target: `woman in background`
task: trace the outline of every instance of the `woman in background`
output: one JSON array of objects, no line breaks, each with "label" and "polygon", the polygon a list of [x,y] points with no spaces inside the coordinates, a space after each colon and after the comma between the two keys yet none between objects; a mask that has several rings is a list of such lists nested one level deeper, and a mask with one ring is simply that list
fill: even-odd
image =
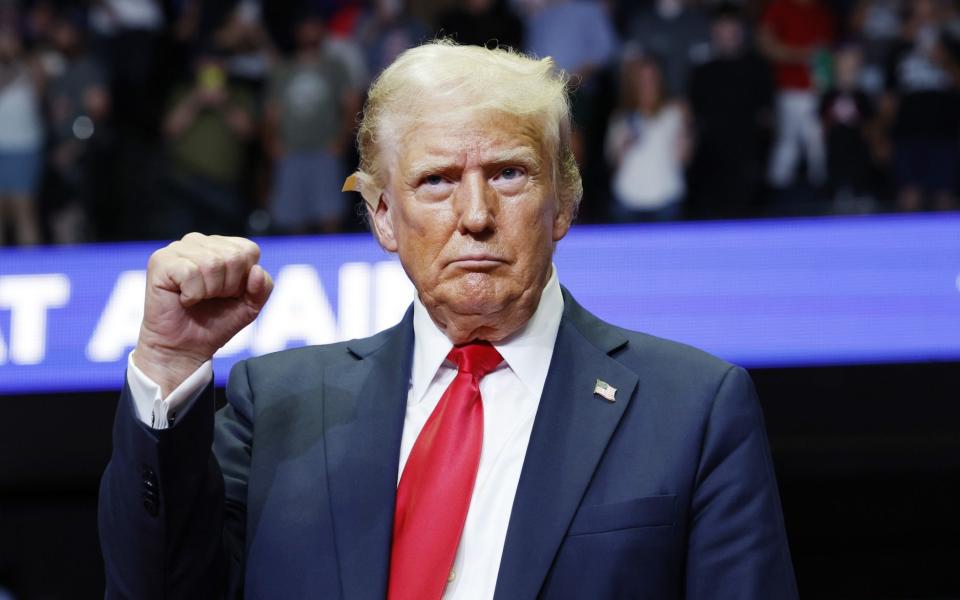
[{"label": "woman in background", "polygon": [[680,216],[685,192],[684,169],[691,153],[691,147],[687,111],[683,105],[666,97],[661,68],[655,60],[648,56],[628,54],[623,62],[620,105],[611,118],[606,137],[606,156],[613,169],[612,191],[614,196],[613,217],[620,222],[673,220]]},{"label": "woman in background", "polygon": [[13,29],[5,28],[0,31],[0,244],[4,243],[6,224],[3,217],[12,213],[14,242],[20,245],[32,245],[40,242],[40,233],[36,213],[35,202],[40,173],[42,168],[44,135],[39,90],[41,78],[39,69],[32,67],[24,55],[19,34]]}]

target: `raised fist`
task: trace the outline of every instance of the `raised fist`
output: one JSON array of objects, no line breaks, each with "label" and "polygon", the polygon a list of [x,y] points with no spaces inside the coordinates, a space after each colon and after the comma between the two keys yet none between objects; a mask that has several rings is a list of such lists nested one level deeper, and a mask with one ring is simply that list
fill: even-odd
[{"label": "raised fist", "polygon": [[258,264],[260,249],[253,241],[236,237],[208,236],[191,232],[182,239],[154,252],[148,263],[144,315],[133,359],[136,366],[161,387],[165,397],[237,333],[256,318],[273,288],[272,278]]}]

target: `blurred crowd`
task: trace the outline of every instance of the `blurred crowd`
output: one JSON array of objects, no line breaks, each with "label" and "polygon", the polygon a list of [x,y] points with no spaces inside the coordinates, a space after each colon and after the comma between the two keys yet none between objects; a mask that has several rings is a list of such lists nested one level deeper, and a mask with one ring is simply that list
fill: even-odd
[{"label": "blurred crowd", "polygon": [[570,75],[575,126],[574,147],[585,181],[581,221],[600,222],[957,209],[960,159],[960,4],[955,0],[619,0],[311,0],[272,2],[265,0],[0,0],[0,245],[178,237],[189,230],[229,234],[301,234],[362,229],[357,197],[339,192],[344,178],[355,166],[354,129],[368,83],[404,49],[442,35],[466,44],[500,44],[552,59]]}]

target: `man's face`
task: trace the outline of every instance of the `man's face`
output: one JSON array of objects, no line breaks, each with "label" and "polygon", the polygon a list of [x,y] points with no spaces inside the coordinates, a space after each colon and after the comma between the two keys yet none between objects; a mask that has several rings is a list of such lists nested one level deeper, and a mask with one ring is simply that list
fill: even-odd
[{"label": "man's face", "polygon": [[373,220],[385,249],[396,252],[433,318],[483,320],[483,316],[510,315],[512,306],[537,301],[549,275],[553,246],[569,229],[570,215],[559,210],[552,184],[552,170],[534,125],[515,117],[490,114],[438,119],[408,127],[386,160],[388,181]]}]

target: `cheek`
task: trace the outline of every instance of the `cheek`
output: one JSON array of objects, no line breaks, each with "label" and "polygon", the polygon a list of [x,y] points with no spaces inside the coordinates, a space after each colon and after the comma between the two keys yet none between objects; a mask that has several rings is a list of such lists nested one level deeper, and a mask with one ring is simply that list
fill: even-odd
[{"label": "cheek", "polygon": [[515,248],[520,249],[525,258],[526,267],[532,262],[538,262],[545,255],[549,255],[552,251],[554,236],[554,220],[555,212],[549,200],[541,201],[529,198],[524,205],[518,206],[517,210],[510,216],[506,223],[507,236],[511,245]]},{"label": "cheek", "polygon": [[416,204],[416,201],[411,199],[405,210],[398,211],[395,221],[395,226],[400,258],[405,265],[418,266],[417,275],[426,275],[424,268],[434,262],[449,239],[455,224],[450,211],[441,205],[430,205]]}]

